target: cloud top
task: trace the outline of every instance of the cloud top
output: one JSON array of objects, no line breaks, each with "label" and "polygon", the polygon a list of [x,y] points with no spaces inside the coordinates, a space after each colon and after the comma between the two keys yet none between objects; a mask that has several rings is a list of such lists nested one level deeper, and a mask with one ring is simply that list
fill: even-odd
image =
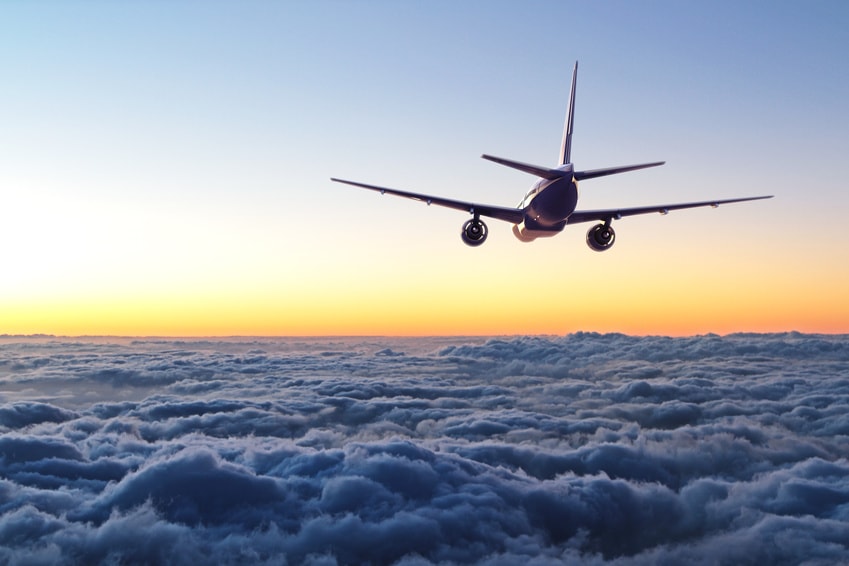
[{"label": "cloud top", "polygon": [[795,334],[710,336],[688,338],[638,337],[581,333],[568,336],[462,340],[458,339],[149,341],[2,339],[0,347],[0,562],[9,564],[125,562],[157,563],[392,564],[471,564],[840,563],[849,559],[849,337]]}]

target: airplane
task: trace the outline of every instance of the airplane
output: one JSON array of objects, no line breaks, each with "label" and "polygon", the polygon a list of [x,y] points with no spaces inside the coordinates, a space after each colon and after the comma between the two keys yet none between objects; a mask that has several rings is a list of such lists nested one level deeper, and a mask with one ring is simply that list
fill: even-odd
[{"label": "airplane", "polygon": [[451,199],[335,178],[331,181],[416,200],[435,205],[466,211],[473,216],[462,226],[461,237],[463,242],[470,246],[479,246],[487,239],[488,229],[481,216],[513,223],[512,232],[521,242],[530,242],[541,237],[550,237],[562,231],[567,225],[592,221],[601,222],[589,228],[585,241],[592,250],[600,252],[611,248],[615,240],[615,234],[611,222],[629,216],[652,213],[666,214],[673,210],[710,206],[715,208],[724,204],[772,198],[772,195],[685,203],[597,210],[576,210],[578,198],[578,182],[585,180],[663,165],[663,161],[582,171],[576,171],[571,160],[571,154],[578,62],[576,61],[572,75],[570,95],[559,156],[559,165],[550,168],[483,154],[484,159],[537,176],[539,180],[530,188],[516,208],[497,206]]}]

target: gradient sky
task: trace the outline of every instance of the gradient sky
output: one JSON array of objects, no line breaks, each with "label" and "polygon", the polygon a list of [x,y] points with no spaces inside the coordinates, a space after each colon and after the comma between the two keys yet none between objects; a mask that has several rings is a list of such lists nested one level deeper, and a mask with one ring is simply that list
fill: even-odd
[{"label": "gradient sky", "polygon": [[[3,2],[0,6],[0,235],[4,244],[0,297],[0,333],[163,335],[507,334],[594,331],[677,335],[747,331],[849,332],[849,186],[849,32],[849,5],[845,2],[480,2],[456,2],[100,2]],[[581,183],[581,209],[774,194],[772,201],[624,219],[616,224],[615,248],[599,255],[583,244],[587,225],[573,226],[556,237],[526,245],[513,238],[508,224],[491,220],[489,241],[475,250],[458,238],[464,214],[330,183],[333,176],[501,205],[515,205],[535,179],[478,158],[484,152],[534,163],[556,163],[572,64],[580,59],[573,156],[579,170],[665,159],[664,167]]]}]

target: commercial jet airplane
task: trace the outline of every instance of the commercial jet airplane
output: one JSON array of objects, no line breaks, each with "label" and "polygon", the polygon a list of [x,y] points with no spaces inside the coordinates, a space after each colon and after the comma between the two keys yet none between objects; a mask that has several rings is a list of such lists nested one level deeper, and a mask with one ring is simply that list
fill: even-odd
[{"label": "commercial jet airplane", "polygon": [[334,178],[330,180],[380,192],[412,199],[440,206],[466,211],[473,216],[462,227],[461,238],[468,246],[479,246],[487,239],[488,229],[481,216],[513,223],[513,234],[524,243],[540,237],[549,237],[561,232],[567,225],[591,221],[599,221],[587,231],[586,241],[591,250],[602,251],[609,249],[615,241],[615,233],[611,225],[612,221],[628,216],[651,213],[667,214],[671,210],[710,206],[714,208],[722,204],[772,198],[772,196],[763,196],[628,208],[576,211],[578,196],[578,181],[663,165],[664,161],[626,166],[580,171],[576,171],[571,160],[571,150],[577,70],[577,61],[573,70],[569,102],[561,146],[558,166],[552,168],[534,165],[484,154],[482,158],[534,175],[540,178],[530,189],[516,208],[503,207],[457,200]]}]

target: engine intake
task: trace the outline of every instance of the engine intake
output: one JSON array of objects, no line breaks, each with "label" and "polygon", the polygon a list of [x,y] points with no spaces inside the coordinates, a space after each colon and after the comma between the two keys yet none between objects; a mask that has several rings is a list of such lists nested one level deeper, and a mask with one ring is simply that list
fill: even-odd
[{"label": "engine intake", "polygon": [[615,232],[609,224],[599,224],[590,228],[587,233],[586,240],[589,247],[593,250],[599,252],[608,250],[612,246],[615,241]]},{"label": "engine intake", "polygon": [[464,223],[461,233],[461,237],[464,243],[470,246],[478,246],[485,242],[488,235],[488,230],[486,224],[478,218],[473,218]]}]

